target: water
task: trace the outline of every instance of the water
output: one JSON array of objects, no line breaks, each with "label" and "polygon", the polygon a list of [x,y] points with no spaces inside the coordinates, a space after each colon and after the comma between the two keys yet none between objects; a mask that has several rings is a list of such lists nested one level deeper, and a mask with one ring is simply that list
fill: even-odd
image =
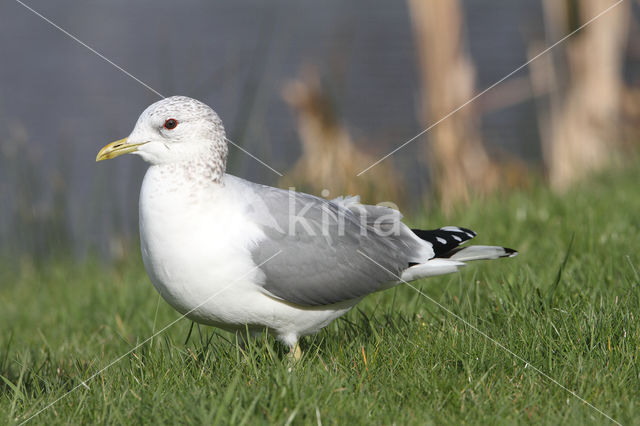
[{"label": "water", "polygon": [[[407,8],[405,2],[336,1],[265,2],[252,0],[214,2],[184,1],[104,2],[31,0],[28,4],[164,95],[183,94],[201,99],[216,109],[226,124],[229,136],[278,170],[289,170],[300,153],[293,116],[281,98],[282,85],[297,75],[303,63],[315,64],[326,78],[341,117],[363,149],[384,154],[423,129],[417,118],[419,84],[416,73],[416,59]],[[4,158],[0,172],[0,235],[5,244],[16,239],[16,212],[20,191],[31,191],[26,198],[36,218],[53,214],[55,184],[63,195],[64,225],[70,229],[77,252],[93,246],[108,252],[112,235],[134,236],[137,230],[137,194],[145,166],[137,157],[95,164],[95,152],[107,142],[127,136],[140,112],[159,97],[18,4],[7,1],[0,16],[0,58],[0,117]],[[477,63],[477,88],[484,88],[526,61],[527,37],[541,36],[542,18],[538,1],[509,2],[484,0],[465,3],[471,52]],[[483,129],[487,145],[535,161],[539,153],[535,112],[530,101],[484,116]],[[410,179],[412,192],[424,192],[427,173],[418,160],[422,138],[396,154],[392,160]],[[232,147],[230,172],[271,185],[278,177]],[[26,143],[13,158],[5,153],[12,150],[23,132]],[[25,179],[25,167],[36,166],[36,175]],[[49,241],[43,251],[53,250],[57,241]]]}]

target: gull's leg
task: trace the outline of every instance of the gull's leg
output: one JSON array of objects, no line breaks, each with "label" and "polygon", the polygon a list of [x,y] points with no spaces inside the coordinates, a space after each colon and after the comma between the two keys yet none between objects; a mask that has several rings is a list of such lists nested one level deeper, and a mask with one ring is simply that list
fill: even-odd
[{"label": "gull's leg", "polygon": [[294,364],[300,360],[302,356],[302,352],[298,343],[299,337],[297,334],[292,333],[288,334],[281,334],[276,337],[290,349],[287,355],[289,366],[289,371],[292,371],[293,364]]},{"label": "gull's leg", "polygon": [[302,351],[298,342],[296,342],[295,345],[291,346],[288,355],[289,359],[294,362],[299,362],[302,357]]},{"label": "gull's leg", "polygon": [[291,373],[294,369],[296,365],[300,360],[302,356],[302,352],[298,343],[297,341],[293,346],[290,346],[290,349],[288,355],[287,353],[288,363],[288,372],[290,372]]},{"label": "gull's leg", "polygon": [[236,340],[238,348],[244,353],[248,347],[250,338],[251,337],[247,335],[247,331],[244,329],[240,330],[237,330],[235,333]]},{"label": "gull's leg", "polygon": [[251,343],[261,337],[262,331],[260,330],[244,328],[245,329],[236,330],[235,333],[237,345],[242,352],[245,353],[247,352]]}]

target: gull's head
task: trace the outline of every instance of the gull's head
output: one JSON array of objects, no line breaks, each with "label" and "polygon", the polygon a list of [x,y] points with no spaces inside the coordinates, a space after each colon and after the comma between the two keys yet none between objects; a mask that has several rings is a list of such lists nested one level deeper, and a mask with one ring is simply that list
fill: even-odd
[{"label": "gull's head", "polygon": [[207,105],[194,99],[183,96],[172,96],[159,101],[146,108],[139,117],[133,130],[128,137],[111,143],[102,148],[96,158],[96,162],[113,158],[128,153],[137,154],[150,164],[165,164],[188,161],[199,160],[216,163],[223,168],[226,162],[227,148],[224,128],[222,122],[216,113]]}]

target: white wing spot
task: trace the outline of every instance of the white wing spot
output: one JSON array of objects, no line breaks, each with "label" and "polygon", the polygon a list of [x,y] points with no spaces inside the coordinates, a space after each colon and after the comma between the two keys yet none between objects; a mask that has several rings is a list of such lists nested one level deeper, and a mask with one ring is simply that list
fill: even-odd
[{"label": "white wing spot", "polygon": [[456,235],[452,235],[452,236],[456,241],[460,242],[462,241],[462,237],[461,239],[460,237]]},{"label": "white wing spot", "polygon": [[447,226],[439,228],[444,231],[453,232],[463,232],[459,227],[453,226]]},{"label": "white wing spot", "polygon": [[437,241],[442,244],[447,244],[447,241],[444,239],[440,237],[436,237]]}]

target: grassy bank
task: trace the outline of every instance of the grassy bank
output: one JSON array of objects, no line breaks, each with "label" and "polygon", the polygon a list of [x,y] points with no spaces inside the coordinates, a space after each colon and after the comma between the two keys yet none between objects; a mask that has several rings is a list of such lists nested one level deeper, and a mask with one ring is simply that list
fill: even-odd
[{"label": "grassy bank", "polygon": [[[253,342],[245,356],[237,348],[231,335],[205,327],[191,327],[189,320],[182,320],[94,377],[95,373],[179,317],[157,294],[146,277],[138,252],[133,249],[131,259],[112,266],[89,260],[81,264],[59,261],[36,267],[25,261],[5,258],[0,277],[0,423],[20,423],[68,392],[74,390],[31,421],[35,423],[287,423],[452,423],[607,423],[607,418],[535,370],[540,370],[622,424],[637,423],[640,416],[640,327],[637,317],[640,313],[640,170],[612,172],[583,184],[561,197],[541,188],[477,202],[446,220],[437,212],[406,218],[412,226],[433,227],[448,224],[467,226],[479,232],[478,243],[504,244],[520,250],[520,257],[472,265],[459,274],[415,282],[416,287],[439,303],[441,307],[406,286],[368,297],[343,319],[303,342],[305,356],[291,373],[281,347],[269,337]],[[478,330],[527,361],[530,366],[482,335]]]}]

